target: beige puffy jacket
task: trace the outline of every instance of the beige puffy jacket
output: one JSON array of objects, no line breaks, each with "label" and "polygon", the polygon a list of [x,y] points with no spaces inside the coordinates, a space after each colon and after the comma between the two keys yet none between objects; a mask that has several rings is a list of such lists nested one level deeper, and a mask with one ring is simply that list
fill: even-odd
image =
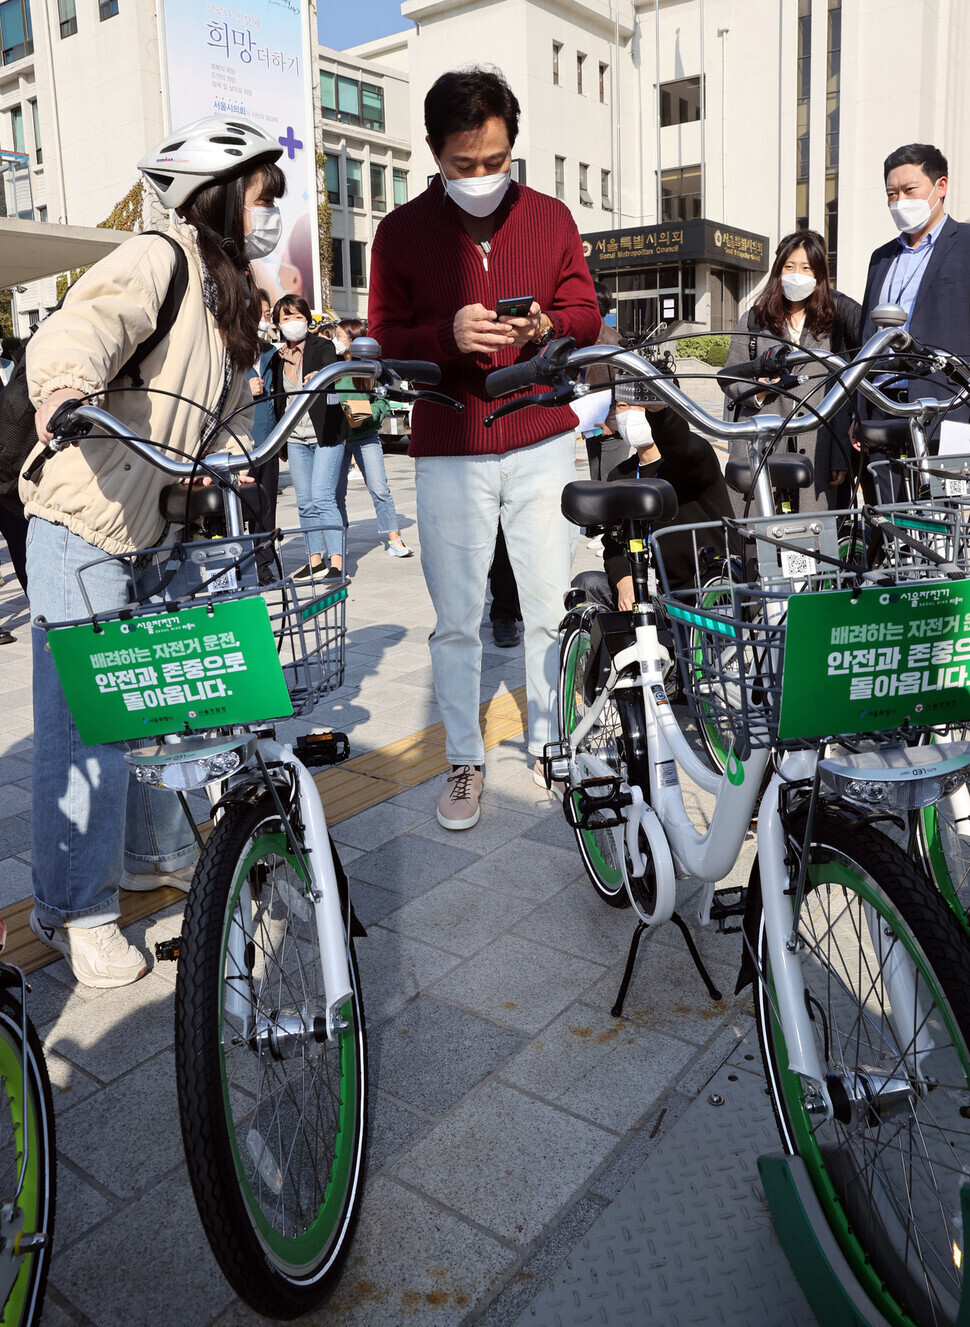
[{"label": "beige puffy jacket", "polygon": [[[176,256],[170,244],[158,235],[135,236],[88,270],[69,291],[60,310],[43,322],[28,344],[26,363],[30,400],[38,407],[58,388],[72,388],[88,394],[116,384],[118,370],[155,328],[159,309],[175,273]],[[49,458],[35,484],[20,480],[20,495],[27,513],[62,525],[111,555],[153,546],[162,537],[164,522],[159,510],[159,492],[171,479],[115,441],[86,441]],[[226,352],[216,322],[204,303],[202,279],[194,228],[178,220],[169,232],[188,253],[189,283],[171,332],[140,366],[144,386],[175,392],[215,412],[225,384]],[[134,390],[105,396],[103,405],[137,435],[195,456],[207,423],[199,408],[160,394]],[[222,413],[223,417],[252,400],[244,373],[234,372]],[[235,417],[231,426],[244,445],[250,447],[251,410]],[[225,433],[206,450],[240,450]]]}]

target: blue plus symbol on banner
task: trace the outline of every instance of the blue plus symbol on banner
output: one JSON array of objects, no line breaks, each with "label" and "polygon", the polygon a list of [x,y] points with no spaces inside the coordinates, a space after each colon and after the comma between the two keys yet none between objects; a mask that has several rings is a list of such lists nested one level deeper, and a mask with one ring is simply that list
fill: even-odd
[{"label": "blue plus symbol on banner", "polygon": [[293,160],[295,157],[295,150],[303,147],[303,142],[295,137],[293,127],[287,125],[287,131],[285,136],[280,136],[278,140],[287,150],[288,159]]}]

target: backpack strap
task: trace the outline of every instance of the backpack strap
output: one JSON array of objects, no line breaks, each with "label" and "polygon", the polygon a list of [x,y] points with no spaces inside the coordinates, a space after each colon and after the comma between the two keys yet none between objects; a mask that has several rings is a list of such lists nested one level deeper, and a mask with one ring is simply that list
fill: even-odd
[{"label": "backpack strap", "polygon": [[155,230],[140,232],[144,235],[157,235],[170,244],[176,255],[176,268],[159,311],[155,328],[148,338],[140,344],[121,368],[117,376],[126,376],[131,378],[134,387],[144,386],[139,369],[142,363],[170,333],[175,321],[188,286],[189,275],[187,258],[183,247],[167,233]]},{"label": "backpack strap", "polygon": [[749,361],[753,361],[758,358],[758,344],[757,337],[754,333],[752,328],[753,310],[749,310],[747,316],[747,323],[749,332],[748,343],[748,357]]}]

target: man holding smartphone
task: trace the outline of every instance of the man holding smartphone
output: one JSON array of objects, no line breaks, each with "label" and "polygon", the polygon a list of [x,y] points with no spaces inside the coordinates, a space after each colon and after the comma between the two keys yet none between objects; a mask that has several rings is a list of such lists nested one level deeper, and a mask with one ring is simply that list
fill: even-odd
[{"label": "man holding smartphone", "polygon": [[570,570],[570,531],[559,509],[561,488],[575,476],[575,416],[569,408],[523,410],[485,430],[482,419],[494,405],[485,392],[485,379],[491,370],[531,357],[548,339],[571,335],[580,346],[594,343],[601,327],[597,302],[576,226],[564,204],[511,181],[511,151],[518,131],[519,104],[504,78],[496,70],[477,68],[442,74],[424,99],[427,140],[440,172],[422,196],[388,214],[378,227],[371,254],[369,329],[388,357],[432,360],[442,366],[440,389],[464,405],[462,415],[423,401],[413,408],[410,453],[416,461],[417,513],[422,565],[437,617],[431,648],[435,693],[446,731],[446,749],[453,769],[437,807],[438,821],[449,830],[469,829],[479,821],[485,756],[480,721],[481,624],[488,571],[500,521],[519,592],[524,626],[530,757],[534,763],[553,737],[557,629]]}]

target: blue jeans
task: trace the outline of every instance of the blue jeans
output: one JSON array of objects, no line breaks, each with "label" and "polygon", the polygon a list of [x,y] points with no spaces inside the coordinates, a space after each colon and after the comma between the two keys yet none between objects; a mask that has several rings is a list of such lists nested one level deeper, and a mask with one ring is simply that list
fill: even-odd
[{"label": "blue jeans", "polygon": [[488,574],[500,520],[518,590],[524,625],[529,752],[537,756],[552,738],[558,663],[558,630],[571,563],[571,530],[560,510],[562,487],[575,478],[575,434],[571,431],[502,455],[417,457],[416,461],[417,511],[422,567],[437,617],[430,645],[435,693],[445,727],[447,757],[453,765],[484,763],[484,746],[479,717],[482,646],[480,632]]},{"label": "blue jeans", "polygon": [[339,475],[345,448],[341,445],[321,446],[290,441],[288,445],[288,461],[302,527],[311,529],[306,539],[310,555],[323,555],[325,548],[328,557],[341,554],[343,520],[337,501],[337,490]]},{"label": "blue jeans", "polygon": [[372,434],[362,440],[350,440],[342,449],[343,455],[337,494],[337,500],[344,526],[348,524],[346,509],[347,482],[352,458],[356,460],[363,476],[372,500],[377,518],[379,534],[385,535],[399,528],[395,506],[386,477],[381,444],[378,435]]},{"label": "blue jeans", "polygon": [[[32,829],[32,873],[36,912],[48,926],[71,920],[90,928],[118,918],[118,881],[123,867],[135,872],[172,871],[193,863],[197,853],[194,837],[175,795],[130,780],[121,744],[84,745],[67,706],[43,630],[32,628],[34,741]],[[75,574],[78,568],[107,555],[65,528],[33,516],[27,532],[27,562],[31,619],[42,616],[51,623],[89,617]],[[83,575],[92,610],[104,613],[130,600],[127,564],[108,560]]]}]

